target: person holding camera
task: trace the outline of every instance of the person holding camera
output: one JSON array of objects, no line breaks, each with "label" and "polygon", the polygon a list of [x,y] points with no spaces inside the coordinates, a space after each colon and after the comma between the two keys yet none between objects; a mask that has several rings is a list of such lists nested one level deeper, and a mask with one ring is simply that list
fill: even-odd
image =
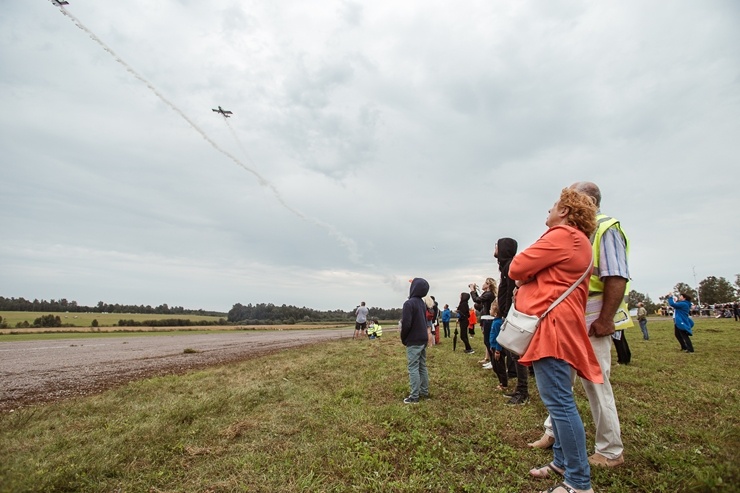
[{"label": "person holding camera", "polygon": [[491,305],[496,299],[497,290],[495,280],[489,277],[485,281],[482,287],[482,292],[478,295],[478,286],[474,283],[469,284],[470,294],[473,302],[481,306],[480,313],[482,314],[481,319],[481,326],[483,334],[483,338],[486,349],[486,355],[482,362],[487,369],[491,368],[492,356],[489,339],[490,339],[490,332],[493,319],[490,315]]},{"label": "person holding camera", "polygon": [[[693,344],[690,338],[693,334],[692,330],[694,323],[690,317],[691,301],[691,297],[687,294],[683,293],[676,295],[670,293],[667,297],[667,301],[674,310],[674,334],[676,338],[681,346],[681,350],[690,353],[694,352]],[[678,301],[674,301],[677,297]]]}]

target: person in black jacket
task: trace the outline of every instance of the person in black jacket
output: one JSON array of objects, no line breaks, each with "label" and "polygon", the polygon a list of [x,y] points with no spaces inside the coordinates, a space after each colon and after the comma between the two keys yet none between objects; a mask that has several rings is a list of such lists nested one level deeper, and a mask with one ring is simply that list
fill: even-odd
[{"label": "person in black jacket", "polygon": [[470,311],[469,303],[470,295],[464,291],[460,297],[460,302],[457,308],[457,312],[459,323],[461,339],[465,346],[465,354],[473,354],[474,352],[469,342],[468,334],[468,330]]},{"label": "person in black jacket", "polygon": [[[497,299],[500,316],[505,320],[513,302],[513,294],[515,287],[515,281],[509,278],[509,267],[513,259],[517,252],[518,244],[513,238],[502,238],[497,241],[494,252],[494,257],[498,258],[499,269],[501,274]],[[507,356],[514,361],[517,381],[516,390],[510,394],[504,394],[511,399],[506,404],[515,405],[525,404],[529,401],[528,384],[528,368],[518,363],[518,357],[509,351],[507,351]]]},{"label": "person in black jacket", "polygon": [[428,339],[426,320],[427,307],[423,299],[429,292],[429,284],[424,278],[415,278],[411,281],[409,298],[403,305],[402,312],[400,338],[406,349],[410,386],[410,393],[408,397],[404,398],[403,402],[407,404],[418,403],[419,398],[429,398],[429,383],[426,362],[426,350]]},{"label": "person in black jacket", "polygon": [[482,292],[478,294],[477,289],[477,285],[473,283],[469,285],[471,299],[476,303],[480,305],[481,321],[481,325],[484,343],[486,350],[486,355],[484,359],[481,363],[489,363],[488,369],[492,367],[493,355],[489,346],[490,331],[493,320],[488,318],[482,318],[486,316],[490,317],[491,305],[496,302],[497,292],[496,284],[495,280],[491,278],[487,278],[482,287]]}]

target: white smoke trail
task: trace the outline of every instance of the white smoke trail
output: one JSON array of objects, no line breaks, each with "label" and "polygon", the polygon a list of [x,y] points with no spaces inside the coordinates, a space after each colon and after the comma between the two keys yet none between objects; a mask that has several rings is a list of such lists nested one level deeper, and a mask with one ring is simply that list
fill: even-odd
[{"label": "white smoke trail", "polygon": [[[355,264],[362,265],[362,256],[355,241],[343,234],[331,225],[306,215],[287,204],[275,186],[271,183],[258,172],[242,163],[239,159],[221,148],[199,127],[183,112],[156,89],[150,82],[137,72],[122,59],[108,46],[73,15],[60,7],[61,12],[71,20],[80,29],[87,33],[90,38],[97,43],[132,75],[143,83],[163,102],[179,115],[212,146],[242,168],[256,177],[260,185],[269,189],[281,205],[300,218],[313,224],[323,229],[342,246],[348,251],[350,260]],[[227,121],[228,126],[242,151],[247,155],[239,140]]]}]

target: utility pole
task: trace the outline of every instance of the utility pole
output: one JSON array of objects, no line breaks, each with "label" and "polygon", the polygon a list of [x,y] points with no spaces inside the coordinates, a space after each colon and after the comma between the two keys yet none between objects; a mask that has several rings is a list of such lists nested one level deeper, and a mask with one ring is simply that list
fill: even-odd
[{"label": "utility pole", "polygon": [[699,286],[697,282],[695,266],[692,267],[693,273],[693,275],[695,283],[697,294],[697,304],[700,308],[699,309],[701,310],[701,304],[700,297]]}]

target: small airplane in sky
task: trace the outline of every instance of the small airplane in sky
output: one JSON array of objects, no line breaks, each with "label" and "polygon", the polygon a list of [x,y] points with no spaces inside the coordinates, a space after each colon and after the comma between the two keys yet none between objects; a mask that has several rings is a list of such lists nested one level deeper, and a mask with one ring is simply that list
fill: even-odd
[{"label": "small airplane in sky", "polygon": [[69,5],[69,2],[64,0],[51,0],[54,5],[60,7],[65,5]]},{"label": "small airplane in sky", "polygon": [[231,111],[230,111],[222,109],[222,107],[218,105],[218,109],[212,109],[213,112],[221,113],[225,118],[231,117],[229,116],[233,114]]}]

